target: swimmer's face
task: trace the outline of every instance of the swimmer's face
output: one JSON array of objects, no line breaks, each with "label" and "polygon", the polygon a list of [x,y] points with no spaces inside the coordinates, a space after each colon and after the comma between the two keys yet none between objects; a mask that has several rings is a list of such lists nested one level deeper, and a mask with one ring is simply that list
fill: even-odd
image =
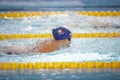
[{"label": "swimmer's face", "polygon": [[59,47],[69,47],[70,45],[70,41],[67,39],[63,39],[65,40],[57,40],[57,41],[59,45]]},{"label": "swimmer's face", "polygon": [[70,47],[71,41],[69,39],[68,42],[67,47]]},{"label": "swimmer's face", "polygon": [[71,42],[70,40],[66,39],[64,41],[64,46],[69,47]]}]

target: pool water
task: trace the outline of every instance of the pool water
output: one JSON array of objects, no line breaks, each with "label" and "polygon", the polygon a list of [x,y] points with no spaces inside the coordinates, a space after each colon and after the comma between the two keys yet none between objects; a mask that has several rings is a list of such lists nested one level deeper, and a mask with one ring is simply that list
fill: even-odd
[{"label": "pool water", "polygon": [[[11,33],[11,34],[16,33],[51,33],[52,29],[59,26],[63,26],[69,29],[74,33],[82,33],[101,32],[120,32],[120,27],[119,29],[120,23],[120,17],[94,17],[79,15],[75,14],[75,12],[65,12],[65,14],[48,16],[35,17],[27,18],[9,19],[1,19],[0,22],[1,27],[0,32],[4,34]],[[120,38],[72,38],[72,40],[69,48],[63,49],[57,50],[59,51],[52,52],[45,54],[23,54],[25,53],[18,55],[14,54],[12,55],[8,55],[4,53],[0,53],[0,62],[6,61],[7,62],[31,62],[41,61],[42,62],[51,61],[49,62],[55,61],[59,61],[57,62],[64,61],[77,61],[75,62],[82,61],[119,61],[120,59]],[[8,40],[0,41],[0,47],[5,46],[16,45],[25,46],[29,44],[34,44],[39,40],[43,41],[45,39],[43,38],[39,39],[24,39]]]},{"label": "pool water", "polygon": [[[76,15],[75,12],[68,12],[68,10],[65,14],[59,15],[46,16],[36,17],[27,18],[9,19],[0,19],[0,23],[1,27],[0,32],[5,34],[10,33],[51,33],[52,29],[59,26],[63,26],[70,29],[73,33],[78,33],[105,32],[120,32],[120,27],[119,29],[120,23],[120,17],[93,17],[80,15]],[[48,53],[46,54],[34,54],[36,53],[28,54],[24,54],[15,55],[17,54],[8,55],[4,53],[0,52],[0,62],[25,62],[23,63],[32,62],[39,62],[37,61],[44,62],[54,62],[52,61],[62,62],[60,61],[68,62],[72,61],[77,62],[82,61],[80,62],[89,61],[98,61],[102,62],[104,61],[108,62],[113,61],[120,61],[120,38],[73,38],[71,42],[70,47],[65,49],[61,49],[57,51]],[[86,80],[90,79],[95,80],[114,80],[112,79],[119,80],[120,78],[120,69],[97,69],[91,68],[93,69],[48,69],[28,70],[0,70],[0,80],[36,80],[69,80],[74,80],[72,79],[78,80],[83,79],[81,80]],[[26,39],[12,40],[8,40],[0,41],[0,47],[4,46],[17,45],[23,45],[25,46],[29,44],[33,44],[37,42],[39,40],[43,41],[45,39],[43,38],[39,39]],[[106,21],[107,25],[103,23]],[[95,20],[96,21],[98,22],[96,24]]]},{"label": "pool water", "polygon": [[[103,17],[85,16],[81,15],[77,15],[75,11],[106,11],[106,10],[113,11],[115,10],[118,11],[120,10],[119,5],[120,0],[88,0],[74,0],[76,1],[70,0],[40,0],[42,1],[36,0],[37,1],[31,0],[0,0],[0,12],[17,11],[65,11],[65,14],[57,15],[45,16],[24,18],[20,18],[14,19],[10,18],[0,19],[0,33],[6,34],[9,33],[11,34],[16,33],[51,33],[52,29],[59,26],[63,26],[69,29],[74,33],[82,33],[103,32],[120,32],[120,18],[119,16],[115,17],[109,16]],[[72,38],[72,40],[69,48],[63,49],[45,54],[34,54],[36,53],[28,54],[21,54],[17,55],[17,54],[8,55],[2,52],[0,52],[0,62],[25,62],[23,63],[32,62],[39,62],[37,61],[44,62],[51,62],[55,61],[60,62],[62,61],[67,62],[73,61],[71,62],[77,62],[82,61],[80,62],[91,61],[97,61],[101,62],[106,61],[106,62],[115,61],[120,61],[120,38]],[[0,80],[81,80],[120,80],[120,69],[110,69],[112,68],[106,69],[101,69],[103,68],[97,69],[92,68],[90,69],[31,69],[27,70],[27,69],[22,70],[16,69],[18,70],[0,70]],[[43,41],[44,39],[45,38],[39,39],[26,39],[12,40],[8,40],[0,41],[0,47],[5,46],[17,45],[20,46],[25,46],[29,44],[33,44],[37,42],[39,40]]]},{"label": "pool water", "polygon": [[0,0],[0,12],[15,11],[105,11],[109,10],[110,11],[115,11],[113,10],[119,11],[120,9],[119,5],[120,1],[120,0],[73,0],[75,1],[71,0],[58,0],[60,1],[56,0],[34,0],[36,1],[32,0]]},{"label": "pool water", "polygon": [[25,79],[30,80],[81,80],[79,79],[84,80],[90,80],[88,79],[95,80],[115,80],[113,79],[118,80],[120,79],[120,69],[38,69],[36,70],[14,70],[0,71],[0,80],[27,80]]}]

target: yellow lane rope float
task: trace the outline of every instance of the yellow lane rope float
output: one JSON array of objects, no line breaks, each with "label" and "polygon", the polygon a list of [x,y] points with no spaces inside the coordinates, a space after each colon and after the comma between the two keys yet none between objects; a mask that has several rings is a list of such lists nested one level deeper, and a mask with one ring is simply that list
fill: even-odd
[{"label": "yellow lane rope float", "polygon": [[[57,15],[61,14],[65,14],[67,12],[63,11],[64,12],[60,11],[62,12],[1,12],[0,14],[0,18],[17,18],[28,17],[41,16],[45,16],[56,15],[57,13]],[[80,15],[93,16],[120,16],[120,11],[76,11],[76,14]]]},{"label": "yellow lane rope float", "polygon": [[[96,33],[74,33],[72,34],[72,38],[115,38],[120,37],[120,32],[111,32],[113,33],[105,32],[100,32]],[[51,38],[52,36],[53,35],[49,33],[37,34],[31,34],[33,33],[27,34],[19,34],[15,33],[17,34],[0,34],[0,40],[4,40],[17,39],[21,39],[34,38]]]},{"label": "yellow lane rope float", "polygon": [[10,63],[6,62],[1,62],[0,65],[0,70],[16,69],[52,69],[50,68],[54,69],[61,68],[63,69],[68,68],[120,68],[120,62],[114,62],[116,61],[108,62],[93,62],[87,61],[89,62],[36,62],[32,63],[34,62],[29,62],[25,63],[21,62],[17,63],[18,62],[8,62]]},{"label": "yellow lane rope float", "polygon": [[75,12],[78,14],[90,16],[120,16],[120,11],[99,11],[101,12],[95,11],[86,11],[88,12],[84,11],[80,12],[80,11]]}]

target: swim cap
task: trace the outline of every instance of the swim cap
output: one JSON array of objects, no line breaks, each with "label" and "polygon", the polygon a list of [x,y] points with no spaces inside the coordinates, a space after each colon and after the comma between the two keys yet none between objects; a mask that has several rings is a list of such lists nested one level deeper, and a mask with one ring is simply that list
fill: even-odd
[{"label": "swim cap", "polygon": [[56,28],[52,30],[53,36],[56,40],[62,40],[67,38],[71,38],[71,32],[67,29],[63,27],[59,27],[57,28]]}]

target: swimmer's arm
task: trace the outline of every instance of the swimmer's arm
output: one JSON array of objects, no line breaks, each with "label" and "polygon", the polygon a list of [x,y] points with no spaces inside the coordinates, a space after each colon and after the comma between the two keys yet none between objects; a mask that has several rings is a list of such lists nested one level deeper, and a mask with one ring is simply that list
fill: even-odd
[{"label": "swimmer's arm", "polygon": [[28,53],[28,49],[27,51],[28,48],[25,46],[5,46],[1,48],[0,47],[0,52],[13,54],[17,54]]},{"label": "swimmer's arm", "polygon": [[88,21],[88,23],[94,25],[92,26],[99,27],[99,26],[102,27],[109,27],[113,25],[109,22],[105,21],[105,22],[97,20],[90,20],[92,21]]}]

